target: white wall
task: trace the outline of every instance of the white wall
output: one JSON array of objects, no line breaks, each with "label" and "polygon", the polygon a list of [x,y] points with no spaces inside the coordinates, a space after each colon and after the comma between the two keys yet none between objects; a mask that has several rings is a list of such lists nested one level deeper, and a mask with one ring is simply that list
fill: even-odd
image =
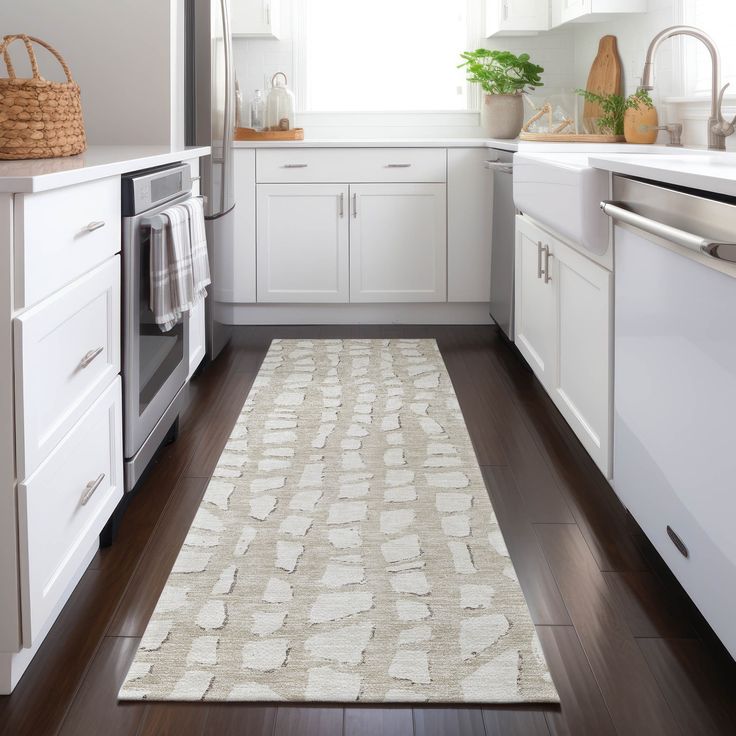
[{"label": "white wall", "polygon": [[[0,35],[23,33],[41,38],[57,48],[67,61],[82,93],[82,105],[88,139],[90,144],[183,144],[183,55],[178,36],[183,30],[183,0],[119,0],[115,2],[95,0],[0,0]],[[63,79],[61,69],[43,49],[38,54],[42,74],[51,79]],[[18,75],[28,76],[30,72],[22,42],[15,42],[13,54]],[[180,79],[172,79],[171,69],[182,74]]]},{"label": "white wall", "polygon": [[[393,116],[390,122],[382,116],[379,124],[375,122],[374,116],[365,116],[357,122],[354,116],[321,115],[297,116],[297,125],[303,125],[308,136],[314,138],[342,138],[388,137],[407,138],[438,137],[473,137],[485,135],[479,123],[479,116],[449,115],[417,123],[417,116],[407,116],[405,120]],[[266,89],[274,73],[281,70],[287,74],[292,90],[298,54],[293,37],[294,6],[298,0],[281,0],[282,8],[281,39],[234,39],[234,52],[236,73],[246,104],[255,89]],[[471,47],[486,46],[513,51],[517,53],[528,52],[534,61],[545,68],[544,80],[547,88],[569,88],[575,85],[573,28],[565,28],[530,37],[495,39],[479,38]],[[474,0],[476,13],[480,14],[481,0]],[[403,79],[397,78],[397,84],[404,84]]]}]

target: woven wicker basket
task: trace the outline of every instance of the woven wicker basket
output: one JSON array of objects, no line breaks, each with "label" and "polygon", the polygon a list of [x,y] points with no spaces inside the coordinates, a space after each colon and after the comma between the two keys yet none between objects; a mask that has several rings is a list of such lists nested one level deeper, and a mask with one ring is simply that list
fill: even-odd
[{"label": "woven wicker basket", "polygon": [[[79,86],[73,81],[69,67],[58,51],[40,39],[22,34],[5,36],[0,44],[0,48],[8,73],[8,78],[0,78],[0,159],[34,159],[76,155],[86,150],[86,138],[81,108]],[[40,76],[32,43],[45,47],[58,60],[67,78],[66,82],[49,81]],[[8,51],[9,44],[19,39],[25,44],[32,69],[32,79],[18,79]]]}]

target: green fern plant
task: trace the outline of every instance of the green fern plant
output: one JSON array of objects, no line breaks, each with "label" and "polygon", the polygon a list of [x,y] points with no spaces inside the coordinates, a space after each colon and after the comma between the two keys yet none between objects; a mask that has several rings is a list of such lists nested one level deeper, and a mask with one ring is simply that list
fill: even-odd
[{"label": "green fern plant", "polygon": [[543,68],[531,62],[529,54],[525,53],[517,56],[507,51],[490,50],[482,48],[474,51],[465,52],[460,55],[464,62],[458,68],[466,67],[468,74],[468,81],[479,84],[486,93],[494,95],[510,95],[519,94],[543,86],[540,75],[544,72]]}]

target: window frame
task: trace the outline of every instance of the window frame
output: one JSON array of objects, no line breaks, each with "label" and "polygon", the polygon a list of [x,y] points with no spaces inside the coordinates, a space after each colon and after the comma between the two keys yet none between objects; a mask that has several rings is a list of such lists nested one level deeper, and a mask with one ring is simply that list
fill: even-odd
[{"label": "window frame", "polygon": [[[479,124],[481,97],[479,86],[466,81],[468,109],[462,110],[390,111],[380,110],[333,112],[305,111],[301,103],[306,97],[306,75],[305,42],[306,32],[304,20],[309,0],[293,0],[294,88],[296,100],[296,110],[300,123],[306,126],[373,129],[377,127],[394,128],[428,127],[477,129]],[[483,0],[466,0],[468,26],[466,48],[476,48],[480,39],[484,39],[483,24]]]}]

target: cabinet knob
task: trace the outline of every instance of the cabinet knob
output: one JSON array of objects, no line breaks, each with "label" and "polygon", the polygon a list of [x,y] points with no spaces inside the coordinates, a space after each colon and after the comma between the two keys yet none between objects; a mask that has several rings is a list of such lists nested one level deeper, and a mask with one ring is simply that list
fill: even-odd
[{"label": "cabinet knob", "polygon": [[95,480],[91,481],[86,485],[84,490],[80,499],[80,504],[83,506],[87,504],[97,489],[98,489],[105,477],[105,473],[101,473]]}]

